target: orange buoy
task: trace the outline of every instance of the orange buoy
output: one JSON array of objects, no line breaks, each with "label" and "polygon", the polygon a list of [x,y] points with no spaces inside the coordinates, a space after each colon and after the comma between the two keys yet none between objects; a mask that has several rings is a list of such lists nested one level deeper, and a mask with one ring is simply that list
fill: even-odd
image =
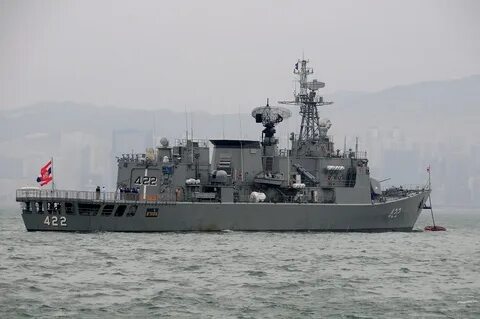
[{"label": "orange buoy", "polygon": [[446,231],[446,228],[441,226],[434,225],[432,226],[427,226],[423,229],[426,231]]}]

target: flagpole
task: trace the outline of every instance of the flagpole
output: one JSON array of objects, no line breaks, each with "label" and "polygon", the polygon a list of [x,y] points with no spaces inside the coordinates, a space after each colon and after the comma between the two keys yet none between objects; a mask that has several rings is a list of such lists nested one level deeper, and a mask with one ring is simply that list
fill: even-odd
[{"label": "flagpole", "polygon": [[431,171],[431,166],[429,165],[427,169],[428,173],[428,186],[430,190],[431,188],[431,174],[430,169]]},{"label": "flagpole", "polygon": [[52,184],[52,191],[56,190],[55,189],[55,184],[54,179],[55,181],[53,166],[53,155],[51,158],[51,168]]}]

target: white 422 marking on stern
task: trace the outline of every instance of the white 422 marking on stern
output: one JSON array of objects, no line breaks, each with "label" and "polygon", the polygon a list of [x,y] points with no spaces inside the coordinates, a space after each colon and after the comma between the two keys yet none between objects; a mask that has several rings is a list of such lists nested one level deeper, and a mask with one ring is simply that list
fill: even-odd
[{"label": "white 422 marking on stern", "polygon": [[65,216],[59,216],[61,217],[55,216],[46,216],[44,221],[43,223],[48,226],[59,227],[66,227],[67,225],[67,220]]}]

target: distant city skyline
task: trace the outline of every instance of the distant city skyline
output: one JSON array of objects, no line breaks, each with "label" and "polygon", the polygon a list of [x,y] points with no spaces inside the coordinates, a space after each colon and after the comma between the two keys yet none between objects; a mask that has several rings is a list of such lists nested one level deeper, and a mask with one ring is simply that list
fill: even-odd
[{"label": "distant city skyline", "polygon": [[434,80],[447,80],[480,73],[480,1],[404,1],[398,2],[370,1],[247,1],[232,4],[217,0],[203,2],[113,1],[0,1],[0,110],[17,108],[45,101],[67,101],[141,109],[184,109],[222,113],[246,112],[262,103],[268,97],[273,101],[290,98],[293,87],[293,65],[302,55],[311,60],[317,79],[326,82],[325,94],[346,91],[372,92],[398,85]]},{"label": "distant city skyline", "polygon": [[[446,205],[480,207],[480,170],[477,166],[480,160],[480,138],[478,132],[480,97],[480,75],[453,81],[419,83],[415,85],[391,88],[380,93],[336,95],[331,97],[335,102],[334,106],[320,109],[320,117],[331,119],[333,126],[329,132],[333,137],[335,148],[342,150],[345,136],[348,148],[355,148],[356,137],[359,137],[359,151],[367,151],[371,175],[380,180],[390,178],[383,186],[426,183],[426,166],[431,165],[435,205]],[[104,185],[111,190],[115,188],[116,168],[115,156],[127,153],[143,153],[147,147],[156,147],[161,137],[167,137],[173,145],[176,138],[185,137],[185,110],[136,110],[65,102],[36,104],[25,108],[0,111],[0,147],[3,151],[0,162],[0,205],[14,205],[15,188],[35,185],[39,167],[53,155],[55,162],[56,185],[69,189],[93,190],[96,185]],[[262,128],[248,112],[232,114],[215,114],[197,111],[188,114],[188,127],[193,122],[195,138],[259,139]],[[281,148],[287,147],[289,133],[299,133],[299,121],[298,108],[292,107],[292,117],[282,122],[276,129]]]}]

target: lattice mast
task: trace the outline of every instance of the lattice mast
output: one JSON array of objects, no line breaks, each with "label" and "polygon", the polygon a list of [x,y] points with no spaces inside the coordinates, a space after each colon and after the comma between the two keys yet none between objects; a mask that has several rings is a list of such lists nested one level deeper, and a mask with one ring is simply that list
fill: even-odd
[{"label": "lattice mast", "polygon": [[300,132],[298,138],[299,145],[300,145],[307,141],[314,142],[319,141],[322,133],[318,111],[318,106],[323,106],[332,104],[333,102],[324,101],[322,96],[317,96],[317,91],[325,86],[325,83],[317,81],[316,79],[308,83],[308,76],[313,74],[313,68],[307,68],[308,60],[303,59],[296,62],[294,70],[294,74],[298,75],[298,80],[300,87],[299,92],[294,91],[295,101],[279,101],[280,104],[300,105],[300,110],[299,114],[302,116]]}]

